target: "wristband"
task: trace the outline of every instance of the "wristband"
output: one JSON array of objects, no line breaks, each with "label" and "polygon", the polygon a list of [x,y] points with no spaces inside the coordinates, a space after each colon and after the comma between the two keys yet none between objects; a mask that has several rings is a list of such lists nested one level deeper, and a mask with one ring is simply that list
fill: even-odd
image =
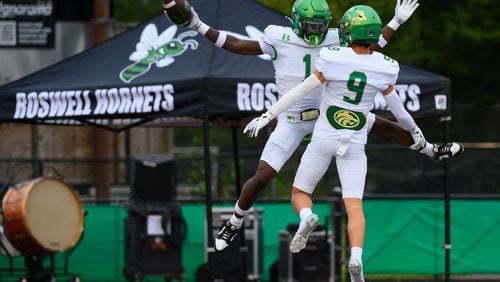
[{"label": "wristband", "polygon": [[215,43],[216,46],[220,48],[222,48],[224,44],[225,43],[227,38],[227,34],[224,32],[219,32],[219,34],[217,38],[217,41]]},{"label": "wristband", "polygon": [[377,43],[378,46],[382,48],[384,48],[387,44],[388,43],[385,38],[381,35],[379,38],[378,42]]},{"label": "wristband", "polygon": [[395,31],[399,28],[400,24],[399,25],[398,21],[394,18],[386,25]]},{"label": "wristband", "polygon": [[210,28],[210,26],[209,26],[204,23],[200,21],[200,25],[197,29],[197,30],[200,34],[205,35],[208,31]]}]

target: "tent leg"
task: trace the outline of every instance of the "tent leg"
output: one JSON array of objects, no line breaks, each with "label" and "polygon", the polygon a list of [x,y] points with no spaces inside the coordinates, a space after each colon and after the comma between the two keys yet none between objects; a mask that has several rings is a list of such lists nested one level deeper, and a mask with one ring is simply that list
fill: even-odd
[{"label": "tent leg", "polygon": [[[450,170],[449,163],[447,159],[443,160],[444,172],[444,206],[445,224],[444,228],[445,232],[444,237],[445,242],[443,246],[445,253],[445,280],[446,282],[450,281],[450,263],[451,241],[451,233],[450,222],[451,218],[450,211]],[[440,120],[443,122],[444,130],[444,141],[445,143],[449,142],[450,138],[449,130],[449,123],[452,117],[445,117]]]},{"label": "tent leg", "polygon": [[32,178],[35,178],[43,175],[43,165],[39,158],[39,144],[38,125],[34,124],[31,125],[31,129],[32,135],[31,133],[32,140],[31,144],[32,156]]},{"label": "tent leg", "polygon": [[237,129],[236,127],[232,127],[232,133],[233,149],[233,153],[235,172],[235,181],[237,196],[239,197],[241,193],[241,181],[240,172],[239,153],[239,149],[237,135]]},{"label": "tent leg", "polygon": [[212,181],[211,176],[211,165],[210,146],[210,142],[209,125],[208,116],[205,116],[203,120],[203,129],[204,151],[204,159],[205,181],[205,197],[206,205],[207,239],[207,246],[209,273],[210,281],[214,281],[213,270],[214,265],[212,259],[212,252],[214,252],[214,238],[212,228],[213,228],[212,207],[212,189],[211,185]]},{"label": "tent leg", "polygon": [[125,145],[125,149],[126,169],[126,176],[129,187],[132,185],[132,165],[131,146],[131,136],[130,129],[125,130],[125,139],[124,137]]},{"label": "tent leg", "polygon": [[[240,174],[239,153],[239,149],[237,135],[237,127],[232,127],[233,154],[235,171],[235,182],[237,195],[238,199],[241,194],[241,183]],[[241,268],[246,278],[248,272],[247,267],[246,257],[248,250],[246,245],[245,232],[245,225],[243,224],[239,233],[240,242],[240,246],[239,251],[241,258],[242,268]]]}]

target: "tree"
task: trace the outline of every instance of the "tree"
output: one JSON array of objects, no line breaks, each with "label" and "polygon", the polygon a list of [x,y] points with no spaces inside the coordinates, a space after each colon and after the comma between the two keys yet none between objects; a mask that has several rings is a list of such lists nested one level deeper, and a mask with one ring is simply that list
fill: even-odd
[{"label": "tree", "polygon": [[[420,0],[420,6],[409,22],[401,27],[391,43],[384,49],[384,53],[394,56],[400,61],[451,78],[452,84],[454,101],[484,105],[490,105],[498,102],[497,95],[500,91],[496,80],[499,57],[496,53],[496,47],[500,45],[500,30],[496,21],[500,16],[500,9],[496,0],[426,1]],[[395,1],[328,1],[334,19],[330,27],[336,27],[336,22],[341,18],[344,11],[353,5],[362,4],[369,5],[378,11],[385,24],[393,17]],[[260,2],[289,16],[293,1],[261,0]]]}]

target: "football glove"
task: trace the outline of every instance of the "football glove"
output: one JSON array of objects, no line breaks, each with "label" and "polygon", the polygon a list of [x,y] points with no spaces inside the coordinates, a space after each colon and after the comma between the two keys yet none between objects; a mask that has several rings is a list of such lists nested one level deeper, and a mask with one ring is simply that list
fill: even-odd
[{"label": "football glove", "polygon": [[396,0],[397,3],[395,9],[395,14],[394,18],[400,25],[404,23],[411,17],[414,12],[419,6],[418,0]]},{"label": "football glove", "polygon": [[243,133],[247,135],[248,137],[253,138],[257,137],[260,130],[266,126],[271,120],[272,119],[268,113],[264,113],[259,117],[255,118],[247,124],[248,125],[244,128]]},{"label": "football glove", "polygon": [[194,9],[195,8],[191,7],[192,17],[191,21],[190,22],[187,26],[187,28],[192,29],[190,30],[198,31],[198,29],[201,25],[202,23],[198,15]]},{"label": "football glove", "polygon": [[387,25],[388,26],[394,30],[397,30],[400,25],[404,23],[411,17],[414,12],[419,6],[418,0],[396,0],[395,15]]}]

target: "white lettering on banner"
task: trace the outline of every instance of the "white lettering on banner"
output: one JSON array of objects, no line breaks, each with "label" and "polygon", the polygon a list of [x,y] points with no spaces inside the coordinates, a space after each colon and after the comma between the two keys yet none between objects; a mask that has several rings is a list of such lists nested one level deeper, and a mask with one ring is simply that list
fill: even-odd
[{"label": "white lettering on banner", "polygon": [[239,111],[262,111],[271,107],[277,100],[276,85],[273,83],[268,83],[265,85],[261,83],[254,83],[251,85],[247,83],[237,83],[237,103]]},{"label": "white lettering on banner", "polygon": [[53,5],[52,1],[40,2],[42,1],[36,1],[41,3],[32,4],[28,3],[24,4],[23,3],[15,4],[9,4],[0,2],[0,18],[9,18],[29,16],[33,17],[38,16],[48,16],[52,15],[53,11]]},{"label": "white lettering on banner", "polygon": [[48,116],[49,112],[50,106],[48,102],[49,97],[49,93],[45,91],[46,92],[41,92],[39,95],[39,105],[40,107],[38,112],[38,116],[43,118],[47,116]]},{"label": "white lettering on banner", "polygon": [[174,101],[173,97],[174,91],[173,85],[169,84],[163,86],[163,93],[164,99],[161,103],[161,109],[165,111],[170,111],[174,110]]},{"label": "white lettering on banner", "polygon": [[408,88],[408,92],[407,94],[409,98],[409,100],[406,104],[406,108],[410,111],[411,111],[415,112],[420,110],[420,101],[418,95],[422,94],[421,93],[420,88],[419,86],[415,84],[411,84]]},{"label": "white lettering on banner", "polygon": [[[395,85],[396,92],[400,98],[402,103],[409,112],[416,112],[420,110],[420,103],[419,96],[421,92],[419,85],[415,84],[405,85],[407,84]],[[389,110],[384,98],[381,93],[380,93],[375,96],[373,110]]]},{"label": "white lettering on banner", "polygon": [[262,111],[264,108],[264,86],[260,83],[256,83],[252,85],[251,90],[250,100],[252,109],[256,110],[257,111]]},{"label": "white lettering on banner", "polygon": [[126,113],[130,111],[130,108],[132,104],[132,100],[130,90],[129,88],[120,88],[119,93],[119,94],[121,98],[121,102],[120,106],[118,110],[119,113]]},{"label": "white lettering on banner", "polygon": [[28,118],[32,118],[36,116],[38,107],[38,101],[37,97],[36,92],[30,92],[28,95],[28,101],[27,114],[26,114]]},{"label": "white lettering on banner", "polygon": [[106,113],[109,114],[116,114],[120,105],[120,99],[118,95],[118,90],[117,88],[113,88],[108,90],[108,98],[109,102]]},{"label": "white lettering on banner", "polygon": [[75,99],[75,91],[67,91],[66,93],[66,97],[68,102],[67,104],[67,108],[66,115],[68,115],[73,116],[75,113],[76,100]]},{"label": "white lettering on banner", "polygon": [[14,119],[26,119],[56,117],[81,116],[90,115],[104,115],[157,112],[174,110],[174,95],[175,91],[173,85],[169,84],[159,85],[102,89],[96,89],[94,92],[94,99],[90,98],[92,94],[91,90],[47,91],[37,92],[31,92],[27,93],[21,92],[16,93],[16,107],[14,115]]},{"label": "white lettering on banner", "polygon": [[251,111],[249,95],[250,97],[250,85],[245,83],[238,83],[237,86],[237,101],[238,109],[241,111]]},{"label": "white lettering on banner", "polygon": [[132,90],[132,103],[130,112],[132,113],[141,112],[141,108],[144,100],[144,98],[142,95],[142,87],[132,87],[131,92]]},{"label": "white lettering on banner", "polygon": [[271,108],[273,104],[277,102],[277,95],[276,84],[274,83],[268,83],[267,85],[266,83],[265,94],[265,105],[266,109],[267,109]]},{"label": "white lettering on banner", "polygon": [[94,112],[95,115],[104,114],[106,109],[108,105],[108,101],[105,96],[105,89],[99,89],[95,91],[96,105]]}]

